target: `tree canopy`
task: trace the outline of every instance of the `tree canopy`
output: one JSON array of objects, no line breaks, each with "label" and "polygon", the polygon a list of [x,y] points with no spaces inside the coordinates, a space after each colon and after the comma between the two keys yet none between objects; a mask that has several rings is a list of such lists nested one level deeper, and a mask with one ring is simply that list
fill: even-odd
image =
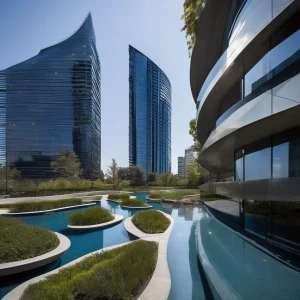
[{"label": "tree canopy", "polygon": [[113,158],[112,157],[112,162],[110,166],[109,166],[107,171],[106,176],[111,179],[111,183],[112,183],[114,189],[118,188],[119,182],[120,182],[119,178],[118,173],[119,168],[115,159]]},{"label": "tree canopy", "polygon": [[130,182],[130,186],[141,186],[145,185],[145,179],[144,181],[145,174],[143,170],[136,166],[128,166],[130,167],[123,168],[119,168],[118,173],[119,178],[122,180],[126,180]]},{"label": "tree canopy", "polygon": [[60,177],[71,178],[76,178],[76,179],[80,177],[82,173],[82,171],[80,167],[80,162],[75,152],[68,152],[67,148],[63,146],[60,150],[59,154],[56,160],[51,162],[51,166],[54,170],[54,172],[58,174]]},{"label": "tree canopy", "polygon": [[205,5],[205,0],[185,0],[184,4],[183,5],[183,9],[184,11],[182,17],[180,18],[184,20],[184,26],[181,30],[186,32],[187,43],[190,56],[191,52],[195,44],[196,40],[196,22],[203,10]]}]

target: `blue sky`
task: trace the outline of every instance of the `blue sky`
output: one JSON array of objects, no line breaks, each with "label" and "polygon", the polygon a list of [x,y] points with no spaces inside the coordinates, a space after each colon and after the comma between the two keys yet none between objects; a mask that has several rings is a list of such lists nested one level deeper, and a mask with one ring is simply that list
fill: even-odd
[{"label": "blue sky", "polygon": [[190,61],[186,44],[185,33],[180,31],[184,23],[181,19],[183,0],[25,0],[0,0],[0,36],[1,40],[0,53],[0,70],[25,60],[37,54],[41,49],[61,41],[70,35],[80,26],[87,14],[91,11],[97,40],[97,47],[101,61],[102,133],[102,168],[105,172],[113,156],[120,166],[128,166],[128,160],[128,45],[130,44],[142,52],[155,62],[167,74],[172,86],[172,172],[177,173],[177,157],[184,155],[184,149],[192,145],[192,138],[188,135],[189,125],[189,120],[195,117],[196,113],[190,89],[189,78]]}]

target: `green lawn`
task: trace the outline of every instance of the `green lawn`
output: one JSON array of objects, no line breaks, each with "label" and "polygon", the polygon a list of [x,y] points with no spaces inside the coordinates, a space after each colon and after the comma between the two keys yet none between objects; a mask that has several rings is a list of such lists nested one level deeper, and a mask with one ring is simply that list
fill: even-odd
[{"label": "green lawn", "polygon": [[133,216],[132,221],[134,224],[136,226],[141,230],[146,233],[163,233],[168,228],[170,224],[170,220],[166,217],[160,212],[155,210],[149,210],[145,211],[142,211],[137,213]]},{"label": "green lawn", "polygon": [[117,193],[115,194],[110,194],[108,195],[108,199],[113,200],[126,200],[130,198],[130,194],[126,193]]},{"label": "green lawn", "polygon": [[104,196],[92,196],[94,197],[90,197],[83,199],[86,200],[102,200],[102,197]]},{"label": "green lawn", "polygon": [[86,258],[72,266],[62,269],[56,274],[48,276],[47,279],[31,285],[26,289],[21,299],[24,300],[38,300],[45,299],[49,300],[68,299],[95,299],[136,299],[137,294],[140,289],[145,287],[145,285],[151,277],[155,269],[157,258],[157,243],[139,240],[119,248],[92,255]]},{"label": "green lawn", "polygon": [[71,198],[69,199],[42,201],[37,202],[35,201],[22,202],[13,204],[6,204],[0,205],[0,208],[8,208],[12,214],[13,213],[29,212],[36,211],[41,211],[59,208],[71,206],[86,204],[82,202],[82,199],[75,198]]},{"label": "green lawn", "polygon": [[106,209],[99,207],[95,207],[79,212],[75,212],[69,216],[69,218],[71,225],[79,226],[83,226],[94,225],[108,222],[113,220],[114,216]]},{"label": "green lawn", "polygon": [[59,244],[59,240],[54,233],[42,228],[38,227],[30,226],[14,218],[0,216],[0,263],[4,263],[22,260],[35,257],[41,255],[50,251],[56,248]]},{"label": "green lawn", "polygon": [[198,193],[199,195],[199,191],[196,192],[196,190],[188,190],[190,191],[179,192],[181,193],[169,192],[157,192],[149,194],[149,196],[148,197],[152,199],[161,199],[178,200],[182,200],[185,196],[189,195],[193,195],[197,194]]},{"label": "green lawn", "polygon": [[122,200],[121,204],[122,206],[139,207],[145,207],[149,205],[144,204],[146,203],[141,200],[137,199],[129,199],[127,200]]}]

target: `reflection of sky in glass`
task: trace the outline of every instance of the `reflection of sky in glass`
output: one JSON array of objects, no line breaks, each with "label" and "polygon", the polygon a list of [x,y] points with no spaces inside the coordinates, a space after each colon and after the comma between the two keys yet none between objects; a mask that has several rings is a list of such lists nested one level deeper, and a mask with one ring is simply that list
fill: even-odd
[{"label": "reflection of sky in glass", "polygon": [[289,177],[289,142],[287,142],[274,147],[273,148],[273,178],[285,178]]},{"label": "reflection of sky in glass", "polygon": [[245,180],[253,180],[266,179],[271,178],[271,148],[267,148],[256,152],[245,155]]}]

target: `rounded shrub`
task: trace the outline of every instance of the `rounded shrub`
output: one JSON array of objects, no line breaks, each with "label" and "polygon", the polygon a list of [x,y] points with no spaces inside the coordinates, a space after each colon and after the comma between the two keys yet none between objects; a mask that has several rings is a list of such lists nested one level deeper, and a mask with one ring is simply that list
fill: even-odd
[{"label": "rounded shrub", "polygon": [[142,211],[138,212],[133,216],[132,221],[134,224],[136,226],[141,230],[146,233],[162,233],[166,231],[170,224],[170,220],[160,212],[156,210],[145,210],[147,211]]},{"label": "rounded shrub", "polygon": [[113,200],[126,200],[130,198],[130,194],[124,193],[117,193],[115,194],[110,194],[108,195],[108,199]]},{"label": "rounded shrub", "polygon": [[94,225],[108,222],[113,220],[114,216],[106,209],[99,207],[95,207],[79,212],[75,212],[69,216],[69,220],[71,224],[71,225],[78,226],[83,226]]},{"label": "rounded shrub", "polygon": [[137,207],[144,207],[148,206],[141,200],[135,199],[125,199],[127,200],[122,200],[121,204],[122,206]]}]

